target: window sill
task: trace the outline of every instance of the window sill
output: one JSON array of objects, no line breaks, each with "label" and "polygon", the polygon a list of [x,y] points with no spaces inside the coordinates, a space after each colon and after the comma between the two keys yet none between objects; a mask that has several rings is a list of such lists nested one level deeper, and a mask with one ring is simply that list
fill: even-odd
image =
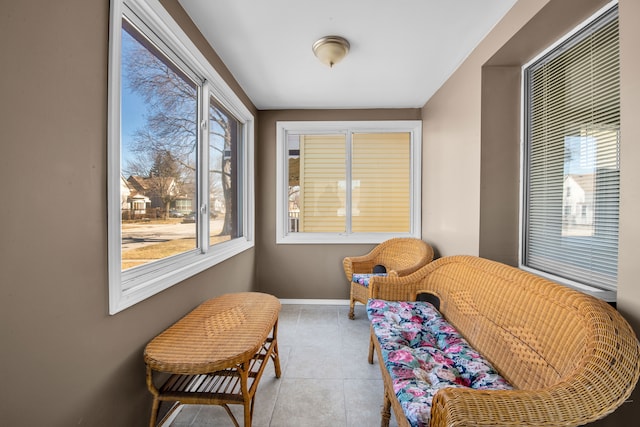
[{"label": "window sill", "polygon": [[165,263],[159,268],[147,271],[133,273],[129,271],[122,272],[118,271],[114,272],[110,282],[110,302],[109,313],[113,315],[166,289],[247,250],[254,246],[254,242],[239,238],[228,242],[217,245],[208,254],[192,253],[178,259],[174,262],[169,264]]},{"label": "window sill", "polygon": [[518,267],[523,270],[536,275],[552,281],[575,290],[597,298],[609,303],[617,301],[617,291],[602,289],[576,282],[557,276],[550,274],[522,265]]},{"label": "window sill", "polygon": [[275,243],[280,244],[378,244],[390,239],[398,237],[408,237],[421,238],[420,234],[412,233],[357,233],[351,234],[329,233],[293,233],[278,237]]}]

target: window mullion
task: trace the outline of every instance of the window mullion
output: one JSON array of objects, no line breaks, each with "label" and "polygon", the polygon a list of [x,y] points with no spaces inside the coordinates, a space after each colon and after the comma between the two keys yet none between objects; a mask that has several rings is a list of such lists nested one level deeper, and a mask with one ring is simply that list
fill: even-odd
[{"label": "window mullion", "polygon": [[348,131],[345,133],[346,153],[345,165],[346,169],[345,180],[345,233],[348,235],[352,233],[352,164],[353,166],[352,158],[353,152],[352,135],[352,131]]},{"label": "window mullion", "polygon": [[209,250],[209,234],[210,220],[209,222],[210,211],[208,191],[210,185],[209,180],[209,131],[210,127],[209,118],[209,97],[210,92],[208,83],[205,79],[199,91],[199,101],[198,118],[199,128],[197,146],[197,164],[199,169],[195,175],[198,176],[197,189],[198,198],[197,203],[199,208],[198,213],[198,245],[203,254]]}]

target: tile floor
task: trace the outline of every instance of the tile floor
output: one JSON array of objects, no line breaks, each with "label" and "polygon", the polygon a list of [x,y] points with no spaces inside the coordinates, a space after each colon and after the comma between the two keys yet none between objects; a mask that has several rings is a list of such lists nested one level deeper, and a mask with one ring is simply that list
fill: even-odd
[{"label": "tile floor", "polygon": [[[253,427],[330,427],[351,426],[356,427],[379,426],[383,392],[383,386],[377,359],[372,366],[367,361],[369,327],[364,305],[356,304],[355,320],[348,320],[348,305],[302,305],[284,304],[280,313],[278,337],[282,374],[280,379],[275,378],[272,361],[266,368],[256,394],[253,418]],[[170,427],[234,426],[223,407],[205,405],[185,405],[171,423]],[[231,409],[242,426],[242,405],[230,405]],[[392,413],[390,426],[398,427]]]}]

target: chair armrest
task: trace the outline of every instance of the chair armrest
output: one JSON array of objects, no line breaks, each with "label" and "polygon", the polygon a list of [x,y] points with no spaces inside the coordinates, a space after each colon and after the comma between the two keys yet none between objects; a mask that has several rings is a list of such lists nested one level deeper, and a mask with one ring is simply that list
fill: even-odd
[{"label": "chair armrest", "polygon": [[[409,275],[413,273],[425,265],[423,264],[419,264],[421,265],[417,265],[404,269],[390,270],[392,271],[398,276],[405,276]],[[427,261],[424,262],[427,263]]]},{"label": "chair armrest", "polygon": [[343,259],[343,265],[344,271],[348,281],[351,281],[353,274],[358,273],[369,273],[374,269],[375,261],[366,255],[365,256],[347,257]]},{"label": "chair armrest", "polygon": [[411,274],[404,276],[400,276],[395,272],[386,276],[377,276],[370,278],[369,284],[370,294],[371,298],[381,299],[389,301],[415,301],[418,295],[425,292],[434,293],[433,289],[430,289],[426,282],[427,275],[431,272],[433,264],[427,264]]}]

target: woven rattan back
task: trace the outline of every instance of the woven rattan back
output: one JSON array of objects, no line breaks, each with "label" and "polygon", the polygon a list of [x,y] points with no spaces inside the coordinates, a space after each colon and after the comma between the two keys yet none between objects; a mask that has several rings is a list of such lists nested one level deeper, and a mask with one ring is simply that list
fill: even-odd
[{"label": "woven rattan back", "polygon": [[371,259],[374,264],[371,266],[378,264],[385,266],[388,272],[391,270],[396,272],[400,275],[404,275],[412,273],[433,259],[433,250],[430,245],[420,239],[412,238],[392,238],[376,246],[371,252]]},{"label": "woven rattan back", "polygon": [[639,378],[640,349],[636,336],[629,325],[618,312],[605,302],[515,268],[481,258],[460,256],[441,259],[424,268],[430,270],[422,284],[441,298],[441,311],[468,340],[471,344],[490,360],[513,385],[522,390],[552,389],[562,383],[572,382],[572,389],[567,398],[579,400],[579,396],[586,396],[583,409],[585,414],[597,407],[605,412],[622,404]]},{"label": "woven rattan back", "polygon": [[[590,305],[600,303],[573,292],[566,292],[558,286],[549,287],[549,282],[531,275],[522,275],[520,271],[507,269],[491,263],[451,262],[434,271],[427,280],[428,285],[441,297],[441,311],[471,343],[476,348],[499,367],[510,382],[519,388],[536,389],[548,387],[565,377],[584,363],[588,340],[594,338],[586,311]],[[582,310],[580,304],[586,304]]]}]

